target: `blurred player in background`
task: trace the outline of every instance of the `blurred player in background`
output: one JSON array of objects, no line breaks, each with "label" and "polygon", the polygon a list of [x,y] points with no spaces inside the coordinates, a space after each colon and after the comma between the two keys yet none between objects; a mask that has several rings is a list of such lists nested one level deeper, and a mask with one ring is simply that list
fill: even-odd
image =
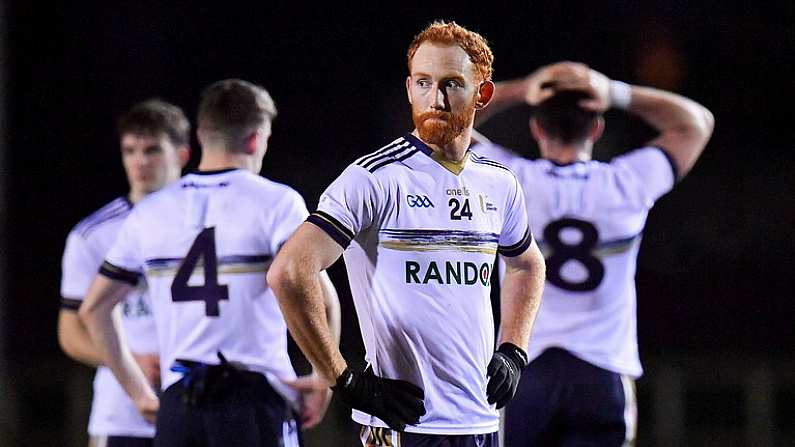
[{"label": "blurred player in background", "polygon": [[[118,379],[146,418],[157,418],[156,446],[289,446],[298,444],[298,431],[293,409],[297,409],[305,427],[318,423],[325,411],[331,391],[314,374],[297,379],[288,356],[286,325],[264,275],[277,251],[308,214],[302,197],[289,187],[258,176],[277,109],[266,89],[241,80],[223,80],[208,87],[203,93],[198,114],[198,137],[203,149],[198,171],[187,175],[137,206],[126,220],[79,312]],[[113,324],[111,309],[143,276],[147,277],[159,341],[163,394],[158,401]],[[324,317],[336,342],[339,332],[339,311],[336,293],[326,275],[320,277],[321,297],[327,311]]]},{"label": "blurred player in background", "polygon": [[[479,123],[505,107],[525,102],[537,107],[529,127],[538,144],[543,159],[530,161],[483,140],[471,150],[511,166],[528,195],[527,209],[533,231],[546,258],[547,281],[528,351],[531,362],[521,381],[515,400],[506,408],[505,437],[507,447],[546,446],[618,446],[631,444],[635,436],[636,416],[634,381],[642,372],[637,348],[635,266],[643,228],[651,206],[692,168],[711,136],[714,119],[708,110],[694,101],[672,93],[613,81],[582,64],[560,63],[541,68],[526,78],[497,84],[493,106],[479,117]],[[606,163],[592,160],[592,147],[604,129],[603,113],[615,106],[641,118],[659,133],[653,140]]]},{"label": "blurred player in background", "polygon": [[[417,36],[409,47],[406,87],[416,129],[353,163],[329,186],[320,199],[318,208],[288,241],[268,274],[295,340],[341,398],[354,409],[353,419],[360,424],[362,445],[481,447],[497,446],[498,409],[512,398],[526,359],[525,349],[543,285],[543,259],[528,228],[522,190],[511,170],[468,152],[475,110],[487,106],[493,92],[491,52],[483,37],[454,23],[435,22]],[[349,368],[325,325],[319,274],[344,254],[369,365],[364,372]],[[490,301],[490,278],[497,252],[502,254],[508,266],[503,290],[499,347],[495,350],[495,330]]]},{"label": "blurred player in background", "polygon": [[[144,420],[104,363],[76,312],[119,231],[121,224],[137,203],[147,195],[178,179],[189,156],[190,125],[181,108],[159,100],[149,100],[135,105],[119,119],[118,128],[122,159],[130,189],[127,195],[117,198],[80,222],[69,234],[62,261],[61,306],[58,323],[59,342],[64,352],[72,358],[88,365],[98,367],[94,382],[94,394],[88,430],[93,446],[150,446],[155,432],[153,425]],[[134,358],[152,386],[159,386],[160,374],[155,324],[147,297],[145,283],[141,282],[139,286],[129,291],[119,305],[122,326]]]}]

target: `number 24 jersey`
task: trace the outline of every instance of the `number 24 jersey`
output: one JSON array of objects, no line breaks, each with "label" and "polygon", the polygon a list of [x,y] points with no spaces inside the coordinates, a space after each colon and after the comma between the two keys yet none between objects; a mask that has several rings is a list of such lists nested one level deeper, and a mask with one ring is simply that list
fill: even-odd
[{"label": "number 24 jersey", "polygon": [[[344,257],[368,360],[376,375],[410,381],[424,389],[427,413],[417,426],[407,426],[406,431],[435,434],[474,434],[494,432],[498,429],[497,411],[486,400],[486,368],[494,350],[494,328],[490,300],[490,278],[496,255],[515,256],[524,252],[531,242],[521,187],[510,170],[499,164],[467,153],[462,163],[450,163],[440,158],[417,137],[407,134],[376,152],[361,158],[347,168],[321,196],[317,211],[308,218],[346,248]],[[386,427],[383,421],[355,410],[353,419],[365,425]]]}]

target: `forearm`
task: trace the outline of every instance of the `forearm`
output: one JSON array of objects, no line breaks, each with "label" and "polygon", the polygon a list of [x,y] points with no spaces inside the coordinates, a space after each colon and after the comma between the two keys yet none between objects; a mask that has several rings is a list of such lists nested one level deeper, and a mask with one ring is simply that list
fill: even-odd
[{"label": "forearm", "polygon": [[517,105],[526,103],[525,98],[527,90],[527,82],[525,78],[519,78],[514,80],[504,81],[496,83],[495,93],[491,101],[487,107],[477,112],[475,119],[475,127],[480,126],[495,115],[509,108]]},{"label": "forearm", "polygon": [[[508,342],[526,350],[534,321],[540,305],[544,285],[545,275],[544,260],[540,253],[532,253],[530,263],[522,268],[516,268],[508,265],[501,289],[501,320],[498,345]],[[529,250],[539,251],[534,244]]]},{"label": "forearm", "polygon": [[330,333],[338,346],[341,333],[341,314],[338,296],[336,290],[327,273],[324,271],[319,274],[321,286],[323,290],[326,318]]},{"label": "forearm", "polygon": [[294,272],[284,272],[269,281],[272,285],[291,335],[317,372],[326,379],[329,384],[335,383],[337,377],[343,372],[347,365],[338,348],[339,330],[339,309],[329,309],[324,298],[323,272],[317,273],[292,271]]},{"label": "forearm", "polygon": [[631,100],[627,109],[631,113],[637,115],[660,133],[650,144],[658,145],[670,152],[677,164],[678,171],[683,175],[689,171],[695,163],[711,135],[714,125],[714,119],[710,111],[695,101],[673,93],[647,87],[631,86]]},{"label": "forearm", "polygon": [[85,326],[80,319],[77,312],[69,310],[62,310],[59,315],[58,326],[58,338],[59,344],[66,355],[75,360],[89,366],[95,367],[104,363],[100,354],[95,347],[89,334]]},{"label": "forearm", "polygon": [[[123,298],[126,293],[125,289],[116,289],[100,299],[91,296],[91,289],[86,301],[80,309],[79,314],[86,327],[97,352],[108,367],[112,370],[118,381],[134,401],[146,396],[154,397],[154,393],[148,383],[147,379],[122,338],[120,330],[120,314],[114,311],[116,304]],[[99,278],[95,283],[110,281],[104,278]]]}]

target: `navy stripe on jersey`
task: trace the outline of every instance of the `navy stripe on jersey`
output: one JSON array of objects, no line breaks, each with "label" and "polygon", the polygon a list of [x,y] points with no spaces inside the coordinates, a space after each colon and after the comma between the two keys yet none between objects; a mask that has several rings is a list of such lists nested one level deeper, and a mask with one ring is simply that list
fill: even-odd
[{"label": "navy stripe on jersey", "polygon": [[114,200],[91,215],[78,224],[75,228],[75,232],[82,237],[86,237],[90,232],[98,226],[110,220],[127,214],[132,209],[132,205],[126,197],[121,197]]},{"label": "navy stripe on jersey", "polygon": [[393,149],[361,165],[366,169],[371,170],[372,167],[386,161],[394,160],[395,158],[400,156],[404,153],[408,151],[414,150],[416,149],[407,142],[405,142],[397,146]]},{"label": "navy stripe on jersey", "polygon": [[358,159],[353,163],[366,168],[374,162],[384,158],[385,156],[399,152],[411,145],[402,138],[398,138],[398,139],[387,145],[375,152],[367,155]]},{"label": "navy stripe on jersey", "polygon": [[306,220],[322,229],[344,249],[347,248],[354,236],[354,233],[332,216],[324,212],[318,210],[311,214]]},{"label": "navy stripe on jersey", "polygon": [[140,275],[139,273],[130,271],[114,265],[105,260],[99,270],[99,273],[111,279],[129,284],[135,286],[138,282]]},{"label": "navy stripe on jersey", "polygon": [[77,311],[82,303],[82,300],[75,299],[71,299],[62,297],[61,300],[61,309],[68,310]]},{"label": "navy stripe on jersey", "polygon": [[532,234],[528,226],[523,237],[520,241],[515,244],[508,246],[498,246],[498,253],[503,256],[510,257],[514,257],[524,253],[533,241]]},{"label": "navy stripe on jersey", "polygon": [[[623,252],[630,248],[635,242],[640,240],[642,233],[637,234],[629,237],[616,239],[598,243],[589,251],[598,256],[605,256]],[[546,241],[538,241],[539,247],[544,254],[547,255],[550,248]]]},{"label": "navy stripe on jersey", "polygon": [[427,155],[430,156],[433,154],[433,150],[429,147],[421,140],[412,134],[408,133],[404,135],[404,138],[412,143],[414,147],[420,150]]},{"label": "navy stripe on jersey", "polygon": [[393,163],[402,161],[410,157],[419,152],[420,151],[416,148],[411,145],[411,149],[407,152],[398,155],[401,156],[394,156],[387,159],[375,165],[367,170],[372,173],[383,167]]},{"label": "navy stripe on jersey", "polygon": [[[272,256],[268,255],[231,255],[227,256],[222,256],[218,258],[217,265],[244,264],[251,264],[266,263],[272,260]],[[145,261],[146,269],[158,269],[175,267],[182,262],[184,258],[154,258]]]},{"label": "navy stripe on jersey", "polygon": [[461,230],[424,229],[390,229],[386,228],[379,230],[379,233],[397,239],[406,239],[417,240],[421,239],[434,240],[443,237],[452,238],[464,241],[491,242],[498,242],[499,235],[495,233]]},{"label": "navy stripe on jersey", "polygon": [[470,152],[471,153],[470,160],[476,163],[495,167],[503,169],[513,174],[513,171],[509,168],[497,162],[478,155]]},{"label": "navy stripe on jersey", "polygon": [[649,146],[649,147],[660,150],[666,159],[669,163],[674,177],[674,181],[676,182],[680,180],[680,174],[676,164],[668,151],[664,148],[660,146]]}]

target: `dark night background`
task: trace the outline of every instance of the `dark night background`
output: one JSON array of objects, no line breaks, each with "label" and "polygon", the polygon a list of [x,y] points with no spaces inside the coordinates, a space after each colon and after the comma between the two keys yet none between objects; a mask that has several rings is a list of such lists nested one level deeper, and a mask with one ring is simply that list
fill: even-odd
[{"label": "dark night background", "polygon": [[[529,2],[498,6],[431,3],[369,4],[365,6],[307,7],[301,2],[226,2],[205,6],[142,1],[71,5],[19,2],[6,4],[3,18],[6,119],[4,178],[7,209],[0,209],[5,225],[5,291],[0,277],[3,355],[0,382],[0,445],[83,445],[91,372],[62,355],[56,337],[61,255],[67,232],[81,218],[127,190],[114,129],[116,117],[134,102],[154,96],[177,103],[193,120],[200,90],[215,80],[238,76],[268,88],[279,109],[262,174],[299,190],[312,210],[321,191],[358,155],[372,151],[411,127],[404,87],[406,50],[414,34],[435,18],[452,19],[485,35],[495,54],[495,81],[522,76],[544,64],[566,59],[582,61],[613,78],[672,90],[694,99],[711,109],[717,119],[714,136],[693,172],[655,206],[649,217],[638,266],[640,350],[648,372],[638,383],[640,406],[640,445],[795,445],[795,427],[793,229],[795,225],[795,156],[792,139],[795,9],[792,2],[613,2],[609,3]],[[608,113],[606,137],[597,145],[596,158],[605,159],[642,142],[650,135],[641,123],[619,112]],[[528,108],[517,108],[496,117],[482,130],[497,142],[536,155],[526,124]],[[343,302],[343,351],[350,360],[361,360],[362,348],[341,262],[331,270]],[[310,445],[351,445],[347,416],[335,405],[323,425],[309,435]],[[200,153],[194,142],[193,167]]]}]

